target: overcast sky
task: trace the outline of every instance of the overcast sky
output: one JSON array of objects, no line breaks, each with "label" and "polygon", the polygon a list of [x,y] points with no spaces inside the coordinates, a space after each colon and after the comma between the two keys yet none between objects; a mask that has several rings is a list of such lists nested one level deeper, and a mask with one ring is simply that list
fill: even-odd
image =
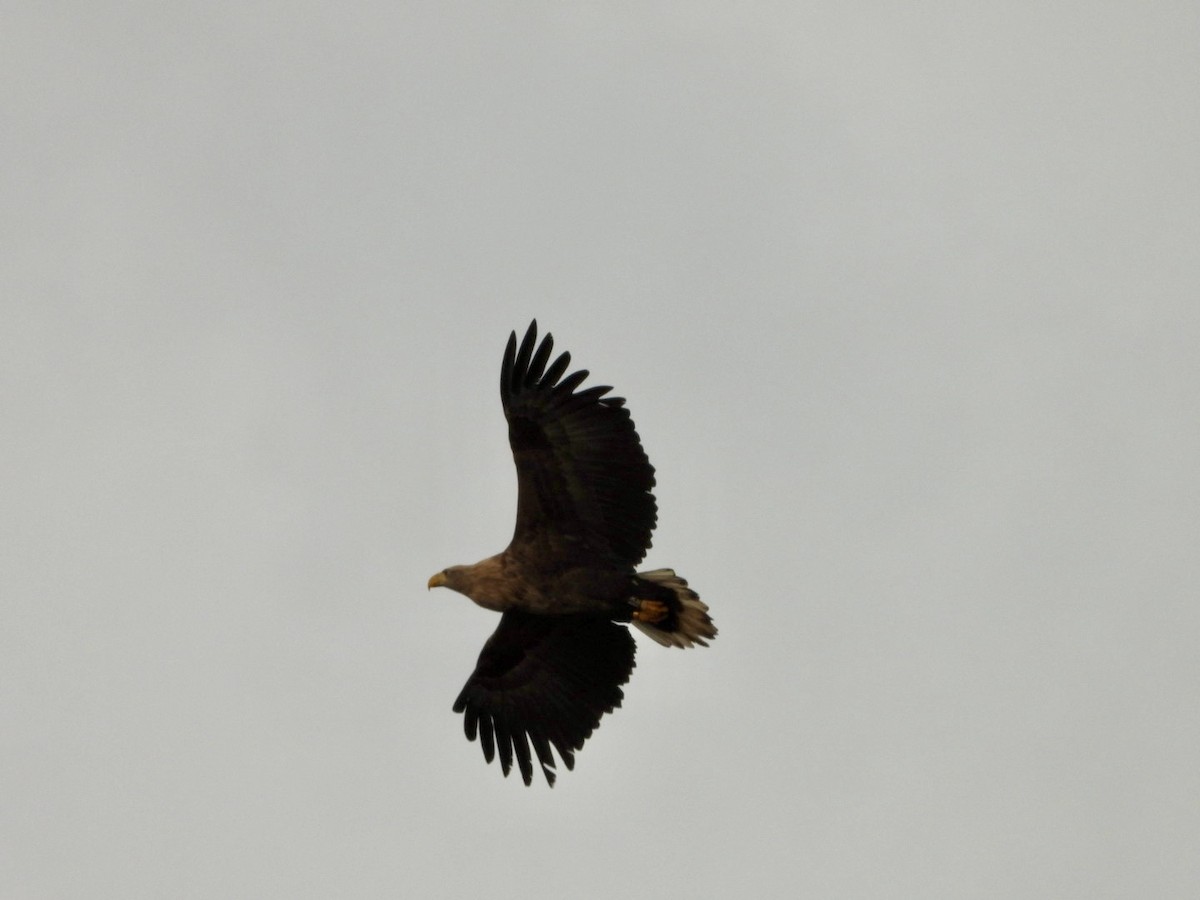
[{"label": "overcast sky", "polygon": [[[1187,2],[815,3],[15,3],[0,16],[0,485],[0,895],[6,898],[327,897],[737,897],[1088,898],[1200,896],[1200,291],[1200,12]],[[502,550],[511,534],[516,486],[496,386],[504,340],[534,316],[581,365],[626,398],[658,475],[659,527],[647,565],[676,567],[709,603],[722,633],[710,649],[667,650],[642,638],[624,706],[604,722],[554,790],[505,778],[465,739],[450,706],[497,619],[455,593],[425,591],[432,572]]]}]

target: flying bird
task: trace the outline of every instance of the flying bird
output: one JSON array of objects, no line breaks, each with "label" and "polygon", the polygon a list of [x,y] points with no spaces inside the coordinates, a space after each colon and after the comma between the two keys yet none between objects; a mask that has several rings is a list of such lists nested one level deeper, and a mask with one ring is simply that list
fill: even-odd
[{"label": "flying bird", "polygon": [[582,369],[566,376],[571,354],[564,352],[550,362],[554,339],[548,333],[539,344],[535,319],[518,345],[515,331],[510,334],[501,365],[500,392],[519,483],[516,522],[512,540],[504,551],[472,565],[452,565],[429,578],[428,587],[449,587],[487,609],[501,613],[499,625],[483,647],[475,669],[452,707],[463,716],[467,739],[479,740],[487,763],[498,754],[505,777],[516,761],[526,786],[532,783],[534,754],[550,787],[556,780],[555,750],[567,769],[604,714],[618,708],[635,662],[635,643],[625,623],[631,623],[663,646],[684,648],[707,644],[718,632],[697,594],[672,569],[636,570],[650,546],[657,515],[654,473],[622,398],[609,396],[610,386],[579,387],[590,373]]}]

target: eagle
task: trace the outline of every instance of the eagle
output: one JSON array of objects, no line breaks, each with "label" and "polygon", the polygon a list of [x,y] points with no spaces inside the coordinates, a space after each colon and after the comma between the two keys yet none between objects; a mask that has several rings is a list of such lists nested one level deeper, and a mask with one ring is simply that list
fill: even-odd
[{"label": "eagle", "polygon": [[526,786],[532,783],[534,754],[550,788],[556,781],[555,750],[568,771],[603,715],[619,707],[635,663],[635,644],[627,622],[666,647],[704,646],[718,634],[704,602],[672,568],[635,571],[649,548],[657,517],[654,473],[622,397],[608,396],[611,386],[581,387],[589,371],[566,373],[572,357],[565,351],[551,361],[555,341],[548,332],[540,343],[535,319],[518,345],[515,331],[510,334],[501,364],[500,393],[518,480],[516,524],[507,549],[472,565],[453,565],[431,576],[427,587],[446,587],[463,594],[478,605],[501,614],[499,624],[482,649],[475,668],[452,707],[462,715],[467,739],[479,741],[488,764],[498,755],[505,778],[516,762]]}]

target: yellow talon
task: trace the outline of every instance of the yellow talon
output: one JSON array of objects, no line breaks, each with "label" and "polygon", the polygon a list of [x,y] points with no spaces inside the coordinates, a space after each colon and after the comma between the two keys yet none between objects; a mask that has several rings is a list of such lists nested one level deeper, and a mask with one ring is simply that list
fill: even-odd
[{"label": "yellow talon", "polygon": [[667,618],[669,607],[664,602],[653,600],[639,600],[639,607],[632,613],[632,620],[652,624],[660,622]]}]

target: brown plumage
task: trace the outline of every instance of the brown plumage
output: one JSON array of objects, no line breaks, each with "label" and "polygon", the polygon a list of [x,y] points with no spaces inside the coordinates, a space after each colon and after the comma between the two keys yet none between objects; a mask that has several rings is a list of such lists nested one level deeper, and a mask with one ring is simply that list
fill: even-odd
[{"label": "brown plumage", "polygon": [[619,707],[634,664],[635,644],[624,623],[630,622],[665,646],[704,645],[717,634],[703,601],[671,570],[634,571],[650,546],[656,520],[655,477],[622,398],[608,396],[609,386],[577,390],[589,373],[585,369],[565,376],[571,354],[563,353],[550,363],[554,340],[548,333],[538,346],[535,320],[518,346],[515,332],[511,334],[502,361],[500,391],[518,478],[518,499],[515,532],[506,550],[471,566],[451,566],[431,578],[428,585],[451,587],[485,608],[502,613],[500,624],[483,648],[476,667],[454,704],[470,740],[479,739],[488,762],[498,753],[506,777],[515,759],[527,786],[533,774],[531,747],[551,787],[556,777],[552,746],[568,769],[604,714]]}]

